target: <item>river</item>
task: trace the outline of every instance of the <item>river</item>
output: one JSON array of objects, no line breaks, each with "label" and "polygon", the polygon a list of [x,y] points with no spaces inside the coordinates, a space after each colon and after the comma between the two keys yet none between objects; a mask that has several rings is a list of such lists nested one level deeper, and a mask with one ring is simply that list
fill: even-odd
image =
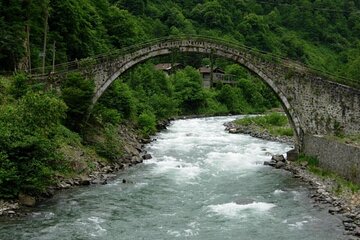
[{"label": "river", "polygon": [[[158,134],[157,140],[147,146],[147,151],[153,155],[153,159],[120,173],[117,179],[106,185],[77,188],[59,193],[53,198],[37,207],[30,216],[19,219],[0,219],[0,240],[57,239],[115,239],[128,240],[147,239],[151,240],[166,239],[199,239],[210,240],[235,239],[248,240],[281,239],[334,240],[345,239],[341,220],[327,213],[327,209],[314,207],[307,188],[299,180],[292,178],[291,174],[262,165],[262,161],[269,160],[269,154],[284,153],[292,147],[283,143],[270,142],[243,135],[232,135],[225,132],[223,123],[234,119],[234,117],[216,117],[209,118],[182,120],[175,121],[167,130]],[[127,183],[123,183],[123,179],[127,179]]]}]

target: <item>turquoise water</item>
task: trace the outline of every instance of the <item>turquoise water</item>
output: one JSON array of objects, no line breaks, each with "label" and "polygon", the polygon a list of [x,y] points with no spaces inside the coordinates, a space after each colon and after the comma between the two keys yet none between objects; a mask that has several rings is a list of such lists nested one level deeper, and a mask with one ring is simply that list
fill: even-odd
[{"label": "turquoise water", "polygon": [[[240,239],[244,240],[269,239],[314,239],[318,240],[345,239],[341,222],[338,218],[327,213],[326,209],[314,208],[306,187],[285,171],[263,166],[262,162],[269,159],[269,153],[284,153],[292,147],[284,144],[265,141],[242,135],[232,135],[225,132],[222,124],[234,117],[218,117],[212,118],[181,120],[175,121],[168,129],[157,136],[157,140],[146,148],[155,158],[119,174],[118,179],[104,186],[93,186],[74,189],[57,194],[54,198],[37,207],[29,217],[10,220],[0,219],[0,239],[141,239]],[[129,180],[126,184],[122,183],[122,179]]]}]

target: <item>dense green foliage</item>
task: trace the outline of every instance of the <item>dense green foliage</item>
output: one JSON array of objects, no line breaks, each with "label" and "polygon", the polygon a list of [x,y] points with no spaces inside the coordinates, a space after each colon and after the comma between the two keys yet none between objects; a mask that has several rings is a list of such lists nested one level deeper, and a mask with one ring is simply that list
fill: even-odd
[{"label": "dense green foliage", "polygon": [[[51,64],[52,54],[52,43],[56,41],[56,62],[60,63],[102,53],[134,44],[145,40],[164,36],[182,34],[195,34],[218,37],[238,42],[261,50],[268,51],[306,63],[320,69],[360,80],[360,71],[358,67],[360,60],[360,2],[353,0],[324,0],[320,1],[310,0],[269,1],[197,0],[180,1],[166,0],[161,1],[155,0],[65,0],[61,1],[49,0],[24,0],[20,1],[0,1],[0,70],[26,69],[30,58],[32,67],[41,67],[41,59],[38,55],[43,51],[44,23],[48,14],[48,32],[46,58],[47,64]],[[26,48],[28,37],[30,45]]]},{"label": "dense green foliage", "polygon": [[61,85],[61,89],[62,97],[64,101],[69,108],[67,112],[67,126],[76,131],[79,131],[87,116],[93,95],[95,85],[93,81],[84,78],[78,73],[69,73],[66,78]]},{"label": "dense green foliage", "polygon": [[43,190],[48,185],[52,175],[56,170],[66,167],[66,164],[58,164],[62,158],[56,151],[59,145],[59,139],[61,139],[65,130],[61,125],[61,121],[65,118],[66,106],[60,99],[48,94],[30,92],[17,100],[14,100],[11,104],[0,106],[0,175],[0,197],[10,197],[17,194],[21,191],[36,193]]},{"label": "dense green foliage", "polygon": [[100,123],[115,123],[118,121],[132,121],[137,123],[141,133],[145,136],[154,133],[156,129],[155,126],[157,121],[178,115],[207,115],[251,113],[263,112],[265,110],[274,107],[278,107],[278,102],[268,87],[264,85],[261,81],[247,74],[244,69],[230,65],[232,69],[236,69],[231,73],[236,73],[235,77],[238,82],[236,86],[223,85],[219,85],[215,88],[207,89],[202,87],[202,80],[198,71],[191,67],[186,67],[169,76],[162,72],[155,69],[154,65],[148,63],[137,67],[129,72],[113,83],[100,99],[94,113]]}]

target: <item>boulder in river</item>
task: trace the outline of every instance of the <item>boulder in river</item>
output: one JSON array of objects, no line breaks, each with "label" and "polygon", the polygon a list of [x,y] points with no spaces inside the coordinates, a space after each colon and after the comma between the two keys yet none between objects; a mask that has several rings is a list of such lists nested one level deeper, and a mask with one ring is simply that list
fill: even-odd
[{"label": "boulder in river", "polygon": [[151,154],[145,154],[141,157],[145,160],[148,160],[152,158]]},{"label": "boulder in river", "polygon": [[283,155],[273,155],[272,157],[272,161],[273,160],[277,162],[285,162],[286,161]]},{"label": "boulder in river", "polygon": [[36,205],[36,201],[35,197],[33,197],[29,195],[21,193],[20,193],[18,197],[19,199],[19,203],[24,206],[30,207],[34,207]]},{"label": "boulder in river", "polygon": [[285,162],[279,161],[277,162],[276,163],[275,168],[279,169],[285,167],[286,163],[285,165]]},{"label": "boulder in river", "polygon": [[265,161],[264,164],[264,165],[268,166],[275,167],[277,162],[273,160],[269,161]]}]

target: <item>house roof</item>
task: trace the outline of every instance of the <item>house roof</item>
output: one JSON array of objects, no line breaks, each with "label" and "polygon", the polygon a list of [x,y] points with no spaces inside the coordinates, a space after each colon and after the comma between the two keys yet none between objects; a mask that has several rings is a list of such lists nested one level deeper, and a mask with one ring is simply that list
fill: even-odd
[{"label": "house roof", "polygon": [[177,67],[181,65],[180,63],[173,63],[175,64],[167,63],[161,63],[163,64],[159,64],[155,65],[155,69],[159,70],[168,71],[172,69],[173,67]]},{"label": "house roof", "polygon": [[[200,73],[211,73],[211,68],[206,66],[207,67],[201,67],[198,69]],[[214,73],[220,73],[224,74],[225,72],[221,69],[217,67],[216,66],[213,70]]]}]

